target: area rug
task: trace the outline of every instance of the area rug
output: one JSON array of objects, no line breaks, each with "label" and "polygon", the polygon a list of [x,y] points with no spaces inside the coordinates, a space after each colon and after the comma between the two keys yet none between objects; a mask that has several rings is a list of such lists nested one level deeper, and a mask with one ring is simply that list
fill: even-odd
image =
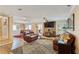
[{"label": "area rug", "polygon": [[53,47],[52,40],[39,40],[41,39],[37,40],[31,44],[25,44],[22,46],[11,51],[15,54],[55,54],[55,50],[54,52]]}]

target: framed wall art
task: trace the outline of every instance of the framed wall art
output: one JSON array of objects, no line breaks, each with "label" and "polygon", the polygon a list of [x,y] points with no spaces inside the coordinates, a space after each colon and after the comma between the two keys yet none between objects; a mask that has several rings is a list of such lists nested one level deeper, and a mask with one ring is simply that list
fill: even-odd
[{"label": "framed wall art", "polygon": [[74,31],[75,29],[75,14],[74,13],[67,19],[68,29],[69,29]]}]

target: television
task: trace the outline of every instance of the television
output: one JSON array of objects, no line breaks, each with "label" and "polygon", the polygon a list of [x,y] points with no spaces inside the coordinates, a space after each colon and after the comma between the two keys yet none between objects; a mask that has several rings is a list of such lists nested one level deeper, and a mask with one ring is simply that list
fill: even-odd
[{"label": "television", "polygon": [[55,25],[55,21],[51,22],[46,22],[44,23],[44,27],[54,27]]}]

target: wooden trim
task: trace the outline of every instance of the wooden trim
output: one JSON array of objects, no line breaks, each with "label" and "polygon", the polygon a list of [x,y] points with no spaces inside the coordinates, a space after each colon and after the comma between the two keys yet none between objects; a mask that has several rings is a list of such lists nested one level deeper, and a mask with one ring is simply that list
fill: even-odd
[{"label": "wooden trim", "polygon": [[75,31],[75,14],[73,12],[73,31]]},{"label": "wooden trim", "polygon": [[0,41],[2,41],[2,32],[3,28],[2,27],[3,25],[2,20],[3,22],[2,16],[0,16]]}]

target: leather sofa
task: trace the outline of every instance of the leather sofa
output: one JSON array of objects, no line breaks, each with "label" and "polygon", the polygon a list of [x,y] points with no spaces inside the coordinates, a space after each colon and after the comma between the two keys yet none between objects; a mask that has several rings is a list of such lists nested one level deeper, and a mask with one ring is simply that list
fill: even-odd
[{"label": "leather sofa", "polygon": [[29,43],[30,43],[38,39],[38,35],[34,34],[32,35],[28,35],[30,36],[26,35],[24,37],[24,41],[28,42]]}]

